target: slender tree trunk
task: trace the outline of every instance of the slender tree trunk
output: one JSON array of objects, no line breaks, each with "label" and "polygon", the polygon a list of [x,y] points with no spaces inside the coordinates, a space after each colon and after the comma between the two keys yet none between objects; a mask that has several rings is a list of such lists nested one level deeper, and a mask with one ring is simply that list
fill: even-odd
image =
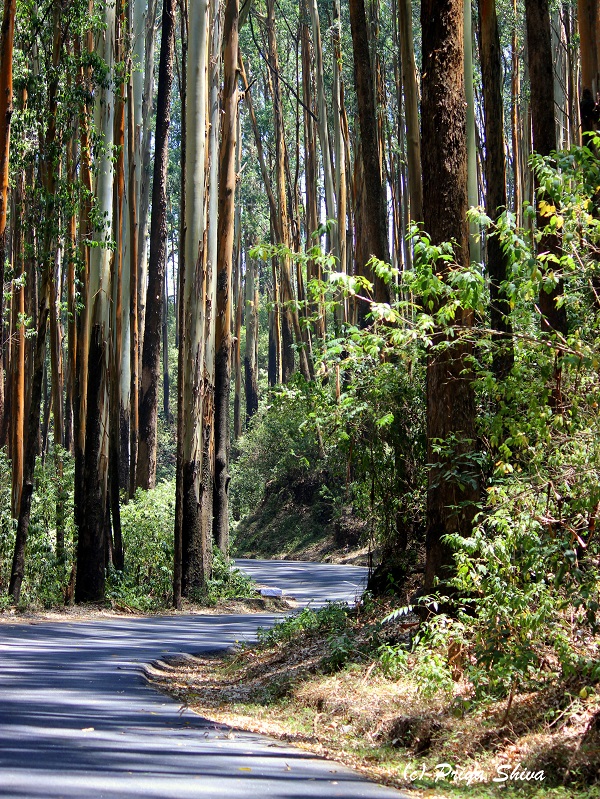
[{"label": "slender tree trunk", "polygon": [[76,167],[74,155],[76,144],[76,125],[72,136],[67,143],[67,171],[69,182],[70,200],[72,209],[69,215],[67,238],[67,302],[68,322],[67,377],[65,419],[65,449],[74,455],[74,416],[76,412],[75,393],[75,378],[77,367],[77,338],[76,277],[76,251],[77,243],[76,194]]},{"label": "slender tree trunk", "polygon": [[399,35],[401,48],[402,76],[406,122],[408,180],[410,203],[410,219],[414,222],[420,222],[423,218],[423,197],[421,167],[421,153],[418,108],[418,92],[413,42],[412,19],[412,7],[411,0],[398,0],[399,18]]},{"label": "slender tree trunk", "polygon": [[[365,239],[365,248],[369,255],[387,263],[389,259],[387,227],[387,204],[381,172],[380,153],[373,75],[371,64],[364,0],[350,0],[350,18],[354,56],[354,71],[361,142],[361,153],[363,172],[363,189],[365,193],[363,198],[362,213],[363,235]],[[381,278],[371,274],[374,286],[374,297],[377,302],[390,302],[389,288]],[[364,309],[360,308],[360,322],[364,323]]]},{"label": "slender tree trunk", "polygon": [[[273,226],[277,237],[276,242],[289,249],[290,245],[289,220],[285,180],[285,133],[279,74],[280,73],[275,28],[274,0],[267,0],[267,26],[269,61],[273,99],[273,105],[275,140],[275,162],[277,205],[276,217]],[[281,316],[281,334],[282,346],[281,357],[282,379],[284,383],[288,382],[295,370],[293,343],[294,339],[292,315],[293,311],[291,305],[295,301],[291,288],[291,278],[289,256],[284,254],[279,260],[281,279],[281,298],[283,305],[283,312]]]},{"label": "slender tree trunk", "polygon": [[163,375],[163,413],[166,424],[170,422],[170,388],[169,365],[168,323],[169,305],[168,290],[168,284],[166,274],[163,285],[162,300],[162,353]]},{"label": "slender tree trunk", "polygon": [[208,48],[208,0],[195,0],[190,9],[190,17],[187,65],[186,114],[185,206],[186,231],[185,240],[185,272],[183,284],[183,307],[184,321],[180,350],[183,364],[182,421],[182,435],[178,439],[178,449],[181,448],[181,513],[176,515],[176,523],[181,524],[176,536],[181,538],[182,565],[182,594],[187,597],[204,590],[210,570],[211,558],[211,541],[203,527],[201,513],[204,487],[202,481],[203,421],[204,355],[207,282],[206,265],[206,208],[205,175]]},{"label": "slender tree trunk", "polygon": [[33,363],[31,391],[29,406],[25,451],[23,462],[23,480],[11,574],[8,593],[16,605],[19,601],[25,570],[25,553],[34,485],[34,472],[40,432],[40,413],[42,398],[42,388],[46,347],[46,333],[49,311],[47,270],[42,282],[35,349]]},{"label": "slender tree trunk", "polygon": [[[148,14],[152,19],[152,35],[149,41],[145,34],[144,11],[145,5],[142,0],[133,0],[133,52],[139,63],[144,63],[147,71],[143,76],[140,70],[133,71],[130,80],[132,102],[128,105],[129,179],[130,190],[129,194],[130,276],[130,324],[131,334],[130,357],[130,405],[131,413],[129,421],[129,496],[133,497],[136,486],[139,431],[139,386],[140,364],[139,298],[141,265],[146,256],[145,244],[148,188],[147,171],[150,165],[145,160],[150,145],[148,136],[142,135],[142,128],[146,132],[148,125],[144,123],[152,103],[152,97],[148,97],[152,86],[154,42],[154,20],[156,12],[156,0],[151,0],[148,7]],[[145,42],[150,45],[152,53],[145,53]]]},{"label": "slender tree trunk", "polygon": [[520,81],[518,37],[518,0],[513,0],[513,30],[511,40],[511,57],[512,63],[511,86],[511,132],[512,148],[514,199],[513,207],[517,224],[521,225],[522,205],[522,184],[520,156],[519,115]]},{"label": "slender tree trunk", "polygon": [[[326,213],[328,219],[337,220],[337,216],[328,124],[328,117],[324,84],[324,69],[320,28],[320,23],[317,0],[308,0],[308,6],[311,18],[315,64],[316,94],[318,114],[317,119],[317,125],[323,165]],[[340,256],[339,241],[339,230],[337,226],[330,234],[333,255],[339,260]],[[334,94],[337,89],[334,82]],[[334,75],[338,73],[336,68]]]},{"label": "slender tree trunk", "polygon": [[[556,149],[556,130],[554,108],[554,87],[549,4],[548,0],[526,0],[525,6],[526,16],[531,105],[533,137],[533,148],[541,156],[550,156]],[[564,291],[562,278],[551,292],[547,292],[542,288],[539,298],[543,329],[556,331],[564,335],[568,332],[565,306],[557,304]],[[540,252],[549,251],[560,257],[561,251],[560,242],[557,235],[544,235],[539,246]],[[541,231],[546,225],[547,221],[539,211],[539,203],[544,198],[538,197],[538,226]]]},{"label": "slender tree trunk", "polygon": [[[79,224],[79,258],[81,263],[80,278],[81,283],[80,294],[84,298],[83,307],[76,316],[77,337],[76,344],[76,361],[77,367],[75,375],[74,443],[75,463],[74,491],[75,525],[79,531],[82,525],[84,488],[83,484],[85,441],[85,427],[87,411],[87,388],[90,327],[89,278],[90,249],[87,243],[91,233],[90,221],[92,186],[90,161],[89,112],[87,99],[82,101],[79,112],[80,170]],[[74,54],[79,63],[77,85],[82,98],[91,97],[90,76],[90,69],[83,66],[80,40],[76,36],[74,44]],[[86,37],[86,50],[91,54],[93,47],[92,35],[89,31]]]},{"label": "slender tree trunk", "polygon": [[236,171],[235,167],[238,102],[237,79],[239,0],[226,0],[223,34],[224,48],[224,70],[222,104],[224,113],[221,133],[219,158],[218,247],[217,272],[216,358],[215,387],[215,487],[214,510],[214,537],[220,550],[227,555],[229,544],[228,491],[230,477],[228,470],[229,448],[229,406],[230,394],[232,305],[231,300],[234,239]]},{"label": "slender tree trunk", "polygon": [[[12,113],[13,59],[13,52],[16,6],[16,0],[4,0],[2,24],[0,32],[0,315],[3,311],[4,266],[6,259],[6,251],[7,241],[6,230],[8,206],[10,131],[10,126]],[[0,431],[4,429],[4,385],[2,340],[0,334]]]},{"label": "slender tree trunk", "polygon": [[[239,198],[235,206],[234,235],[234,258],[235,270],[234,293],[235,312],[234,333],[234,345],[233,364],[235,385],[234,392],[234,440],[236,441],[243,435],[243,425],[241,399],[242,380],[241,369],[241,332],[243,319],[244,301],[242,271],[241,226],[241,205]],[[241,166],[241,125],[240,112],[238,107],[237,120],[236,143],[236,160],[235,171],[238,176]]]},{"label": "slender tree trunk", "polygon": [[600,25],[599,21],[600,7],[598,0],[577,0],[580,44],[581,68],[581,91],[589,90],[593,99],[597,99],[597,94],[600,90],[600,42],[598,38]]},{"label": "slender tree trunk", "polygon": [[138,367],[138,376],[141,375],[142,348],[145,329],[145,307],[148,273],[148,217],[150,198],[150,187],[153,131],[151,123],[154,105],[155,43],[156,34],[157,0],[148,0],[145,22],[144,73],[144,81],[141,123],[142,127],[140,193],[138,225],[138,283],[137,287],[138,297],[138,321],[139,349],[137,354],[139,362]]},{"label": "slender tree trunk", "polygon": [[142,361],[142,378],[139,405],[139,443],[137,473],[137,485],[145,489],[154,488],[156,476],[158,393],[160,367],[161,325],[167,249],[167,191],[168,133],[170,121],[170,99],[173,74],[174,42],[174,0],[163,0],[161,46],[159,67],[154,169],[150,242],[149,278],[146,299],[146,319]]},{"label": "slender tree trunk", "polygon": [[[302,20],[301,25],[301,42],[304,130],[304,141],[305,159],[304,157],[306,224],[307,246],[314,246],[313,235],[317,230],[319,223],[317,173],[317,151],[315,123],[311,111],[313,106],[312,93],[312,59],[310,37],[308,23]],[[318,339],[323,340],[325,335],[325,315],[322,309],[322,304],[313,302],[310,306],[311,313],[316,317],[315,332]],[[318,261],[309,260],[307,264],[307,282],[314,280],[322,281],[321,267]]]},{"label": "slender tree trunk", "polygon": [[[116,86],[114,136],[116,149],[113,215],[113,237],[116,246],[112,259],[112,327],[111,348],[109,356],[110,427],[109,434],[109,495],[110,517],[112,521],[112,563],[117,570],[122,571],[124,566],[124,558],[120,514],[120,494],[121,416],[121,382],[123,335],[123,269],[125,241],[124,231],[125,175],[125,82],[123,77]],[[117,0],[115,22],[116,62],[122,70],[125,66],[124,40],[127,32],[124,9],[122,0]],[[109,527],[106,534],[110,537],[111,532]]]},{"label": "slender tree trunk", "polygon": [[[245,100],[253,130],[261,172],[269,204],[272,239],[283,244],[283,227],[267,167],[251,95],[249,82],[244,69],[243,61],[240,54],[240,76],[243,83]],[[273,303],[273,310],[269,317],[269,348],[268,375],[269,385],[273,386],[282,382],[282,349],[280,315],[280,290],[277,265],[277,261],[274,257],[272,261]]]},{"label": "slender tree trunk", "polygon": [[185,306],[184,289],[185,285],[186,223],[187,216],[186,201],[187,147],[187,81],[188,15],[187,2],[180,2],[180,19],[182,60],[181,67],[181,164],[180,193],[180,227],[179,232],[177,297],[177,324],[179,345],[178,352],[177,396],[177,430],[176,477],[173,588],[173,604],[176,609],[181,607],[183,591],[183,530],[184,474],[183,470],[184,460],[183,439],[185,431],[184,417],[185,409],[184,401],[185,373],[184,353],[185,347]]},{"label": "slender tree trunk", "polygon": [[[114,166],[112,158],[112,148],[114,140],[114,90],[109,86],[100,89],[95,108],[96,127],[103,135],[104,148],[97,159],[98,173],[96,184],[96,209],[103,225],[93,233],[97,246],[90,251],[89,301],[91,305],[84,462],[82,510],[77,549],[77,578],[75,594],[75,602],[100,601],[104,598],[105,582],[105,553],[107,544],[106,527],[109,445],[109,354],[111,302],[110,252],[104,243],[112,231]],[[111,70],[114,66],[115,48],[115,8],[107,5],[104,12],[105,31],[99,42],[98,52]]]},{"label": "slender tree trunk", "polygon": [[[463,268],[469,265],[469,244],[467,219],[467,163],[464,72],[463,0],[423,0],[421,10],[423,63],[422,68],[422,138],[424,142],[437,142],[437,146],[427,146],[422,150],[423,195],[430,199],[424,206],[424,226],[434,244],[455,240],[455,260]],[[457,460],[464,472],[473,471],[469,459],[475,443],[475,415],[474,394],[467,364],[471,349],[470,344],[458,342],[449,347],[440,346],[429,353],[427,367],[427,428],[429,473],[428,478],[425,588],[431,591],[435,577],[446,577],[452,565],[452,551],[442,538],[449,533],[467,534],[470,529],[478,493],[476,482],[470,484],[465,473],[459,480],[446,478],[448,459],[437,452],[436,441],[448,442],[453,446],[452,458],[455,469]],[[456,320],[457,327],[469,330],[472,325],[472,312],[460,311]],[[434,345],[444,345],[445,337],[441,331],[434,336]],[[436,270],[443,276],[448,272],[448,264],[439,263]]]},{"label": "slender tree trunk", "polygon": [[[335,169],[335,193],[337,204],[337,253],[338,259],[337,270],[346,274],[347,255],[346,248],[347,224],[347,195],[346,172],[346,144],[344,140],[344,120],[342,66],[341,22],[340,0],[334,0],[333,7],[333,23],[332,32],[334,63],[333,98]],[[338,329],[347,323],[347,302],[341,291],[337,296],[336,315]]]},{"label": "slender tree trunk", "polygon": [[25,272],[25,260],[23,236],[23,204],[25,197],[24,175],[22,173],[16,187],[16,200],[15,205],[18,210],[13,222],[14,254],[13,263],[18,264],[18,282],[13,280],[12,293],[12,305],[13,311],[11,328],[16,339],[13,345],[11,361],[13,365],[11,372],[12,397],[10,404],[10,417],[11,424],[10,449],[12,468],[12,510],[13,518],[18,518],[23,484],[24,434],[25,412],[25,296],[26,288],[24,284]]},{"label": "slender tree trunk", "polygon": [[258,333],[258,301],[259,297],[257,281],[257,270],[256,265],[252,260],[248,260],[246,270],[245,298],[246,302],[246,342],[244,363],[245,379],[246,411],[246,425],[258,409],[258,374],[256,358],[256,345]]},{"label": "slender tree trunk", "polygon": [[[487,213],[493,221],[497,221],[506,208],[507,202],[503,127],[502,65],[499,34],[495,0],[479,0],[480,42],[485,123],[486,159]],[[499,379],[505,377],[511,369],[514,359],[509,303],[502,283],[507,280],[510,263],[510,257],[503,249],[497,236],[493,235],[487,238],[487,263],[490,280],[490,314],[497,347],[494,352],[494,372]]]},{"label": "slender tree trunk", "polygon": [[[467,139],[468,206],[471,207],[479,205],[476,131],[475,122],[475,103],[473,81],[473,38],[471,4],[472,0],[464,0],[464,29],[465,73],[465,94],[467,106],[466,111]],[[479,263],[481,259],[480,236],[481,231],[476,223],[470,223],[470,256],[472,261]]]}]

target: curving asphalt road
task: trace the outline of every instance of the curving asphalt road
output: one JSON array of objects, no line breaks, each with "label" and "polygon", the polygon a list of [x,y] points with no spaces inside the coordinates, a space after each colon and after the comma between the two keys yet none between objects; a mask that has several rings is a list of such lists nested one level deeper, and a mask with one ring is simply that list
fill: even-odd
[{"label": "curving asphalt road", "polygon": [[[180,708],[146,684],[139,665],[173,653],[194,653],[232,646],[235,641],[253,639],[257,626],[272,623],[275,617],[262,615],[181,616],[6,624],[0,626],[0,796],[4,799],[165,799],[275,797],[279,799],[323,799],[330,797],[377,799],[401,797],[397,791],[375,786],[346,768],[260,736],[232,731]],[[279,587],[303,603],[320,604],[328,598],[354,600],[367,571],[351,567],[302,563],[249,561],[239,563],[262,584]]]}]

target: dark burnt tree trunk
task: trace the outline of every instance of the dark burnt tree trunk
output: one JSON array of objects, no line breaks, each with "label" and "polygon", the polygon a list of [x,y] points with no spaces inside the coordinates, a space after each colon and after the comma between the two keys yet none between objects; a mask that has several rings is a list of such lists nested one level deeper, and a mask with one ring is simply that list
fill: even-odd
[{"label": "dark burnt tree trunk", "polygon": [[88,365],[86,433],[83,472],[83,483],[85,487],[81,510],[82,524],[79,530],[77,548],[77,574],[75,597],[77,603],[103,600],[105,592],[105,569],[107,544],[110,537],[107,533],[107,471],[106,464],[107,452],[106,431],[107,415],[104,409],[108,390],[106,383],[107,375],[106,362],[107,358],[104,328],[100,322],[92,326],[89,350]]},{"label": "dark burnt tree trunk", "polygon": [[174,0],[164,0],[163,5],[161,45],[159,68],[155,144],[155,152],[150,239],[150,248],[144,337],[143,346],[141,387],[139,405],[139,435],[136,485],[145,489],[154,488],[156,475],[158,391],[160,372],[161,337],[167,242],[167,194],[168,133],[170,121],[170,99],[173,74],[174,42]]},{"label": "dark burnt tree trunk", "polygon": [[[526,18],[528,63],[530,80],[530,97],[534,151],[543,156],[550,156],[557,148],[556,128],[554,109],[554,93],[553,62],[549,4],[549,0],[526,0],[525,6]],[[563,283],[560,279],[556,285],[550,292],[540,289],[539,304],[542,315],[542,329],[548,331],[556,331],[564,335],[568,332],[565,306],[558,307],[557,302],[563,295]],[[561,249],[559,237],[555,235],[544,235],[539,244],[539,252],[550,252],[560,257]],[[539,213],[540,204],[543,199],[550,199],[538,195],[538,227],[542,230],[549,220]]]},{"label": "dark burnt tree trunk", "polygon": [[[349,5],[354,58],[354,70],[361,144],[360,150],[362,162],[363,182],[363,235],[365,239],[364,246],[369,255],[387,263],[389,259],[387,224],[387,204],[379,157],[379,143],[374,85],[369,48],[369,44],[364,0],[350,0]],[[389,302],[390,296],[388,287],[382,279],[367,272],[363,272],[374,282],[374,297],[377,302]],[[359,309],[359,320],[364,317],[364,309]]]},{"label": "dark burnt tree trunk", "polygon": [[[455,240],[455,260],[460,267],[468,267],[469,261],[467,210],[467,176],[466,109],[464,83],[463,0],[423,0],[421,8],[422,38],[422,158],[424,209],[424,225],[434,244]],[[471,347],[459,334],[472,326],[472,312],[462,311],[456,317],[455,344],[444,346],[449,337],[442,330],[437,330],[427,364],[427,429],[429,473],[428,479],[425,589],[432,590],[436,577],[443,579],[451,572],[453,562],[452,551],[442,537],[452,533],[467,534],[471,528],[478,491],[474,476],[467,480],[475,436],[475,415],[474,394],[467,364]],[[440,441],[448,443],[452,453],[441,455],[435,446]],[[442,276],[447,273],[448,265],[440,262],[436,269]],[[445,471],[461,472],[457,479],[447,478]]]},{"label": "dark burnt tree trunk", "polygon": [[[485,164],[487,213],[493,221],[497,221],[506,208],[507,200],[503,127],[502,66],[498,24],[495,0],[479,0],[480,40],[480,56],[482,69],[483,96],[485,120]],[[514,360],[509,304],[502,284],[508,278],[509,256],[504,252],[497,236],[493,235],[487,238],[487,264],[490,282],[490,314],[495,343],[493,362],[494,373],[500,379],[506,376],[512,367]]]},{"label": "dark burnt tree trunk", "polygon": [[224,82],[222,94],[223,116],[219,157],[217,286],[215,384],[215,445],[214,512],[213,536],[220,550],[227,555],[229,544],[228,497],[229,476],[228,469],[229,445],[229,407],[231,370],[232,270],[234,243],[234,222],[236,175],[235,169],[238,95],[237,90],[238,28],[239,5],[238,0],[227,0],[224,17],[223,39],[224,43]]}]

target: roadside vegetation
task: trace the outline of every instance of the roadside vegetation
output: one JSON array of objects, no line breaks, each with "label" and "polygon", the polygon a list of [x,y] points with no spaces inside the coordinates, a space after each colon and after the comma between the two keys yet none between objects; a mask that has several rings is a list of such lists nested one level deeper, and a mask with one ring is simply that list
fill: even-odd
[{"label": "roadside vegetation", "polygon": [[[317,753],[333,757],[383,783],[404,789],[412,796],[474,797],[527,796],[588,799],[599,796],[600,696],[597,673],[600,652],[591,637],[570,641],[580,657],[582,668],[565,676],[550,645],[535,647],[538,656],[546,661],[524,681],[516,681],[508,696],[490,692],[482,681],[478,645],[459,616],[440,615],[424,626],[413,613],[392,611],[390,602],[374,602],[368,593],[354,611],[334,603],[318,611],[306,609],[260,634],[257,646],[243,646],[225,658],[201,656],[152,671],[154,684],[205,717],[242,729],[268,734]],[[487,668],[488,678],[500,684],[507,676],[504,651]]]}]

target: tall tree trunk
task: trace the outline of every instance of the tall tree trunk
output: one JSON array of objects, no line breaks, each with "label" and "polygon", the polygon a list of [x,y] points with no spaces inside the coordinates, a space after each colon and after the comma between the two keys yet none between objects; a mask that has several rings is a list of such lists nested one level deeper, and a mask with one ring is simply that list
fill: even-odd
[{"label": "tall tree trunk", "polygon": [[[235,313],[234,332],[234,345],[233,364],[235,385],[234,390],[234,440],[236,441],[243,435],[243,425],[241,401],[242,378],[241,371],[241,333],[243,318],[244,303],[242,271],[241,204],[238,199],[235,208],[234,231],[234,261],[235,269],[234,292]],[[237,119],[236,144],[236,162],[235,167],[236,175],[240,173],[241,163],[241,120],[238,108]]]},{"label": "tall tree trunk", "polygon": [[423,218],[423,196],[421,166],[421,153],[418,108],[418,92],[413,42],[412,19],[412,7],[411,0],[398,0],[399,16],[399,34],[401,50],[402,70],[402,78],[406,124],[407,154],[408,180],[410,203],[410,220],[419,223]]},{"label": "tall tree trunk", "polygon": [[[133,33],[133,52],[138,61],[145,64],[146,71],[143,76],[140,70],[133,71],[130,80],[132,102],[128,104],[129,180],[130,191],[129,196],[130,276],[130,326],[131,332],[130,355],[130,403],[131,415],[129,421],[129,496],[133,497],[136,486],[139,431],[139,405],[140,345],[139,312],[140,270],[146,255],[145,245],[148,186],[146,155],[150,146],[149,136],[144,135],[149,123],[144,123],[153,99],[146,94],[151,92],[154,63],[154,20],[156,12],[156,0],[152,0],[148,5],[148,15],[152,20],[152,37],[145,36],[147,26],[144,19],[144,0],[134,0],[133,7],[128,3],[128,9],[133,11],[132,29]],[[152,52],[145,52],[145,43],[150,45]]]},{"label": "tall tree trunk", "polygon": [[[239,68],[244,90],[244,96],[253,130],[262,177],[269,204],[271,229],[271,238],[283,244],[283,233],[281,229],[281,220],[278,213],[277,204],[271,183],[262,145],[262,141],[255,114],[248,80],[240,53]],[[277,262],[273,257],[272,264],[273,298],[273,310],[269,316],[269,340],[268,377],[269,385],[273,386],[282,382],[281,334],[280,315],[280,295]]]},{"label": "tall tree trunk", "polygon": [[[333,7],[333,16],[332,37],[334,61],[333,94],[334,141],[335,163],[335,193],[337,205],[337,234],[336,243],[338,260],[337,269],[342,273],[346,274],[347,254],[346,250],[347,220],[346,143],[344,139],[344,118],[342,68],[341,15],[339,0],[334,0]],[[340,291],[337,296],[336,315],[338,329],[347,323],[347,301]]]},{"label": "tall tree trunk", "polygon": [[246,321],[246,340],[244,364],[245,378],[246,412],[246,425],[258,409],[258,373],[256,357],[256,346],[258,334],[258,301],[259,297],[257,281],[257,268],[254,261],[248,258],[246,269],[245,293],[246,311],[245,315]]},{"label": "tall tree trunk", "polygon": [[69,214],[67,238],[67,303],[68,323],[67,376],[65,418],[65,449],[74,455],[74,416],[76,412],[75,395],[75,376],[77,368],[77,338],[76,277],[77,220],[76,215],[76,166],[74,154],[76,149],[76,140],[77,132],[76,119],[74,119],[74,129],[72,137],[67,141],[67,172],[69,183],[71,210]]},{"label": "tall tree trunk", "polygon": [[520,156],[519,113],[520,91],[519,51],[518,42],[518,0],[513,0],[513,30],[511,38],[511,59],[512,63],[511,84],[511,131],[513,174],[513,208],[517,225],[521,225],[522,205],[522,182]]},{"label": "tall tree trunk", "polygon": [[184,460],[183,439],[185,430],[184,419],[185,407],[184,403],[185,369],[184,359],[185,317],[184,286],[185,282],[186,226],[187,213],[186,206],[187,140],[187,86],[188,10],[187,3],[182,1],[180,5],[180,32],[182,57],[180,94],[181,98],[181,162],[180,185],[180,224],[179,231],[177,297],[178,361],[177,386],[177,434],[175,515],[174,536],[173,604],[177,610],[181,607],[183,588],[183,523],[184,477],[183,470]]},{"label": "tall tree trunk", "polygon": [[600,8],[598,0],[577,0],[580,44],[581,68],[581,85],[582,93],[587,89],[595,101],[600,90],[600,42],[598,38],[600,31],[600,24],[599,20]]},{"label": "tall tree trunk", "polygon": [[[79,37],[75,37],[74,46],[74,54],[79,64],[77,76],[77,86],[82,99],[79,111],[80,172],[79,213],[79,247],[81,296],[84,300],[82,309],[77,313],[76,320],[77,335],[76,348],[76,361],[77,367],[75,375],[74,443],[75,465],[74,489],[75,525],[79,531],[82,524],[84,488],[83,484],[85,441],[85,428],[87,409],[87,389],[90,328],[89,276],[90,249],[87,242],[92,233],[90,220],[92,189],[88,99],[91,95],[91,86],[90,67],[84,67]],[[86,35],[86,53],[91,54],[93,47],[92,35],[90,31]]]},{"label": "tall tree trunk", "polygon": [[[309,28],[307,22],[304,18],[301,22],[301,45],[303,100],[304,134],[304,173],[305,191],[306,225],[307,247],[313,246],[313,236],[319,225],[317,171],[317,155],[316,130],[312,112],[313,103],[312,96],[312,58]],[[324,339],[325,333],[325,315],[322,309],[322,304],[313,302],[310,306],[311,313],[316,317],[315,330],[317,338]],[[307,265],[307,282],[322,279],[321,268],[319,261],[308,260]]]},{"label": "tall tree trunk", "polygon": [[167,190],[168,134],[170,119],[170,98],[173,75],[174,41],[174,0],[163,0],[161,44],[159,68],[155,143],[155,152],[150,240],[150,254],[146,300],[146,319],[142,361],[142,378],[139,405],[139,443],[137,473],[137,485],[145,489],[154,488],[156,477],[158,390],[160,371],[161,326],[167,249]]},{"label": "tall tree trunk", "polygon": [[[14,32],[15,26],[16,0],[4,0],[2,24],[0,32],[0,314],[4,313],[3,308],[4,267],[6,259],[6,230],[8,206],[10,135],[10,125],[12,113],[13,59]],[[2,341],[0,336],[0,430],[4,429],[4,393],[3,354]]]},{"label": "tall tree trunk", "polygon": [[[525,0],[527,35],[533,139],[533,148],[541,156],[550,156],[556,149],[556,130],[554,108],[554,91],[549,0]],[[550,292],[541,289],[539,299],[543,329],[556,331],[564,335],[568,332],[565,306],[557,303],[564,293],[562,278]],[[539,245],[540,252],[548,251],[560,257],[561,249],[559,238],[555,235],[545,235]],[[538,226],[541,231],[546,226],[546,219],[539,211],[542,198],[538,197]]]},{"label": "tall tree trunk", "polygon": [[[466,100],[467,152],[468,196],[468,207],[479,206],[476,132],[475,119],[475,104],[473,80],[473,38],[471,0],[464,0],[464,27],[465,93]],[[470,254],[471,260],[479,263],[481,259],[480,236],[481,231],[476,223],[470,223]]]},{"label": "tall tree trunk", "polygon": [[148,216],[150,197],[150,186],[152,151],[152,121],[154,105],[154,93],[156,21],[158,5],[157,0],[148,0],[145,22],[144,71],[144,81],[141,124],[142,128],[140,192],[138,227],[138,283],[137,287],[138,297],[138,332],[139,336],[138,365],[138,376],[141,375],[142,348],[145,329],[145,308],[148,272]]},{"label": "tall tree trunk", "polygon": [[[336,204],[328,125],[328,117],[324,84],[324,69],[320,28],[320,23],[317,0],[308,0],[308,4],[312,26],[313,44],[315,63],[316,94],[318,114],[317,119],[317,127],[322,158],[325,194],[325,201],[327,218],[337,220]],[[333,255],[339,260],[340,256],[339,241],[339,230],[337,226],[330,234]],[[334,81],[336,80],[337,69],[334,69]],[[334,93],[336,91],[334,82]]]},{"label": "tall tree trunk", "polygon": [[[467,163],[464,73],[463,0],[423,0],[421,10],[423,63],[422,68],[422,141],[437,144],[422,149],[423,195],[430,199],[424,206],[424,226],[434,244],[455,240],[455,260],[463,269],[469,265],[469,244],[467,218]],[[446,577],[452,565],[452,551],[442,538],[449,533],[467,534],[470,529],[478,492],[476,485],[470,485],[463,473],[460,480],[445,478],[449,460],[438,452],[435,445],[439,440],[453,444],[452,459],[456,469],[456,459],[465,471],[473,468],[469,460],[475,441],[475,415],[474,394],[468,368],[468,358],[472,348],[468,343],[455,343],[450,347],[443,346],[447,339],[439,330],[434,337],[435,348],[429,353],[427,365],[427,428],[429,473],[428,478],[425,588],[431,591],[435,577]],[[459,311],[456,322],[459,329],[472,327],[472,311]],[[448,271],[448,264],[439,262],[436,269],[443,277]]]},{"label": "tall tree trunk", "polygon": [[[97,245],[90,251],[90,275],[88,300],[91,304],[84,462],[82,510],[77,549],[77,577],[75,595],[76,602],[101,601],[104,597],[105,583],[106,515],[107,510],[109,405],[109,359],[108,344],[110,337],[111,297],[110,251],[106,246],[106,239],[112,233],[114,164],[112,158],[112,149],[114,138],[114,91],[110,85],[100,89],[95,106],[95,126],[103,135],[103,149],[97,158],[98,168],[95,191],[96,197],[95,209],[103,224],[93,233]],[[106,6],[104,12],[105,29],[96,48],[110,70],[114,67],[115,49],[115,7]]]},{"label": "tall tree trunk", "polygon": [[48,264],[46,264],[40,295],[40,302],[35,350],[32,366],[32,378],[23,466],[23,480],[11,574],[8,593],[16,605],[19,601],[25,570],[25,553],[31,510],[31,503],[34,486],[34,472],[40,432],[40,414],[42,398],[42,388],[46,350],[46,333],[49,312],[48,291]]},{"label": "tall tree trunk", "polygon": [[19,281],[13,281],[12,292],[12,305],[13,309],[11,327],[15,340],[12,347],[12,358],[11,379],[12,395],[10,403],[10,419],[11,423],[10,450],[12,470],[12,500],[11,504],[13,517],[18,519],[23,482],[24,436],[25,412],[25,297],[26,287],[24,283],[25,275],[25,259],[23,235],[23,205],[25,197],[24,174],[20,175],[16,188],[16,200],[15,205],[18,210],[13,223],[13,264],[17,264]]},{"label": "tall tree trunk", "polygon": [[231,360],[232,286],[232,267],[234,244],[234,223],[236,172],[235,168],[238,94],[237,89],[238,33],[239,0],[227,0],[225,8],[223,33],[224,51],[224,72],[222,98],[223,113],[219,157],[218,237],[217,282],[215,401],[215,481],[214,504],[214,538],[220,550],[227,555],[229,544],[228,491],[229,481],[228,463],[229,453],[229,411]]},{"label": "tall tree trunk", "polygon": [[187,62],[186,117],[185,204],[185,270],[183,284],[183,306],[184,322],[180,343],[181,362],[183,366],[182,419],[182,434],[178,439],[181,462],[181,512],[176,514],[176,522],[181,528],[175,532],[181,541],[182,562],[181,583],[183,596],[189,596],[204,590],[210,570],[211,558],[211,542],[203,528],[201,511],[203,496],[202,472],[204,355],[207,280],[206,269],[206,180],[205,174],[208,47],[208,0],[195,0],[190,8],[190,19]]},{"label": "tall tree trunk", "polygon": [[[503,127],[502,65],[499,34],[495,0],[479,0],[480,42],[485,123],[486,161],[487,213],[493,221],[497,221],[506,208],[507,202]],[[509,317],[510,309],[508,299],[502,285],[507,280],[510,263],[510,257],[503,249],[497,236],[493,235],[487,238],[487,263],[490,280],[490,307],[491,325],[495,333],[496,348],[493,357],[494,372],[499,379],[505,377],[511,369],[514,359],[512,339],[512,328]]]},{"label": "tall tree trunk", "polygon": [[[125,60],[124,43],[127,32],[123,0],[117,0],[115,26],[116,62],[122,70],[122,76],[117,85],[115,108],[114,136],[116,152],[115,177],[113,188],[113,236],[115,247],[112,259],[112,293],[111,348],[109,358],[110,425],[109,436],[109,499],[112,524],[112,563],[117,570],[122,571],[124,560],[120,514],[121,401],[121,383],[123,336],[123,268],[126,244],[124,219],[125,197],[125,87],[124,74]],[[111,534],[107,528],[107,536]]]},{"label": "tall tree trunk", "polygon": [[[270,85],[272,85],[275,144],[275,170],[276,176],[277,210],[273,226],[277,237],[276,243],[283,244],[285,248],[290,249],[290,237],[285,175],[285,133],[280,81],[280,74],[275,25],[274,0],[267,0],[267,27],[269,67],[271,71]],[[285,384],[291,377],[295,368],[293,344],[294,338],[293,334],[292,305],[294,298],[291,288],[290,258],[286,253],[279,260],[281,279],[281,297],[283,308],[281,319],[282,348],[281,357],[282,380]]]},{"label": "tall tree trunk", "polygon": [[169,313],[168,282],[166,274],[163,285],[162,298],[162,353],[163,375],[163,412],[165,423],[169,423],[171,418],[170,411],[170,388],[169,365],[168,319]]},{"label": "tall tree trunk", "polygon": [[[363,200],[363,215],[362,220],[364,227],[362,234],[366,239],[365,246],[369,255],[387,263],[389,259],[387,225],[387,204],[384,185],[382,179],[379,155],[380,151],[374,90],[374,81],[371,63],[364,0],[350,0],[349,5],[354,58],[354,72],[361,142],[361,153],[363,172],[363,186],[365,193]],[[374,297],[377,302],[390,302],[389,288],[379,276],[372,275],[374,286]]]}]

